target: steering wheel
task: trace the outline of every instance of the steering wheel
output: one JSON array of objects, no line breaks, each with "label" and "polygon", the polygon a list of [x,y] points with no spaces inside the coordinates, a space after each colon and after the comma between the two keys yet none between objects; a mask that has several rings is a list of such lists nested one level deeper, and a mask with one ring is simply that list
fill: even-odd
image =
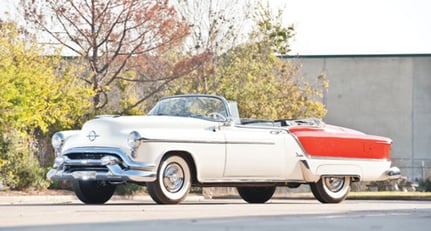
[{"label": "steering wheel", "polygon": [[210,112],[212,113],[208,113],[207,116],[215,120],[216,121],[225,121],[227,120],[225,116],[220,113],[216,112]]}]

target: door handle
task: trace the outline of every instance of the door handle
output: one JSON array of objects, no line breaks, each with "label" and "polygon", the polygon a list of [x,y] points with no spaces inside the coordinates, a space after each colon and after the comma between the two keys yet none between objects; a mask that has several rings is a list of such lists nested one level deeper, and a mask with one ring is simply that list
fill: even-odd
[{"label": "door handle", "polygon": [[273,130],[269,132],[271,133],[269,134],[277,135],[283,132],[280,130]]}]

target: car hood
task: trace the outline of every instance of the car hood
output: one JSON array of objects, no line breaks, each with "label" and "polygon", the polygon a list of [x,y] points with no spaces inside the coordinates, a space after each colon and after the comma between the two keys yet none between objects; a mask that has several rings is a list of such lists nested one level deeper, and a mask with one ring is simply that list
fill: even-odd
[{"label": "car hood", "polygon": [[213,129],[219,123],[200,119],[183,117],[161,116],[101,116],[94,119],[90,120],[85,123],[80,131],[68,138],[64,148],[67,149],[77,147],[113,147],[128,150],[127,139],[130,132],[134,131],[138,131],[142,137],[150,139],[156,139],[171,133],[174,131],[179,131],[176,133],[184,133],[183,129],[192,129],[196,128],[203,129]]}]

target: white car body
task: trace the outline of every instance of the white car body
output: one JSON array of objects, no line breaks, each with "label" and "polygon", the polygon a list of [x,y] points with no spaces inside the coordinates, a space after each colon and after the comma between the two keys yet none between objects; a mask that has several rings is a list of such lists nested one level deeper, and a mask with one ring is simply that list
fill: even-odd
[{"label": "white car body", "polygon": [[[175,99],[199,99],[198,105],[207,100],[216,101],[220,111],[209,116],[199,114],[183,115],[155,113],[157,106],[146,116],[102,116],[86,122],[80,130],[58,132],[53,138],[53,144],[56,149],[56,158],[53,169],[48,172],[48,178],[55,180],[70,180],[74,182],[102,182],[113,185],[121,183],[149,183],[151,197],[160,203],[177,203],[184,199],[186,192],[177,188],[177,184],[208,186],[238,186],[247,191],[239,194],[247,194],[249,187],[255,190],[270,188],[269,191],[277,186],[296,186],[300,184],[317,184],[323,178],[330,179],[333,184],[340,180],[344,183],[361,180],[383,180],[396,177],[400,174],[395,168],[390,169],[391,161],[386,159],[333,157],[329,158],[311,156],[305,150],[298,138],[288,128],[294,126],[302,126],[291,120],[289,126],[281,126],[278,121],[256,121],[252,123],[241,123],[235,104],[217,96],[203,95],[185,95],[165,98],[168,100]],[[329,195],[329,199],[315,197],[324,202],[338,202],[344,199],[348,192],[349,186],[345,186],[340,195]],[[80,199],[87,203],[103,203],[107,200],[96,201],[88,198],[82,188],[89,187],[83,184],[75,191]],[[171,161],[180,165],[164,171],[164,161],[170,156],[176,156],[184,160],[185,164],[180,161]],[[308,123],[304,126],[326,126],[322,123]],[[258,200],[244,198],[250,202],[264,202],[266,199]],[[163,186],[172,183],[171,188],[166,192]],[[177,174],[178,169],[186,172]]]}]

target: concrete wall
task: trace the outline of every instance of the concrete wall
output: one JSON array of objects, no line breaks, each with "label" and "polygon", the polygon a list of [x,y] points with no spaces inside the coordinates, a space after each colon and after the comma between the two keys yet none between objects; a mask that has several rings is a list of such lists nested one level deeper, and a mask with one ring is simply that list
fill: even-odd
[{"label": "concrete wall", "polygon": [[412,180],[426,176],[431,176],[431,55],[389,55],[371,56],[310,56],[298,58],[302,65],[301,74],[309,79],[313,79],[323,72],[327,74],[330,85],[323,100],[327,107],[328,112],[324,120],[329,123],[359,130],[367,133],[389,137],[393,139],[392,158],[394,165],[400,167],[403,175]]}]

